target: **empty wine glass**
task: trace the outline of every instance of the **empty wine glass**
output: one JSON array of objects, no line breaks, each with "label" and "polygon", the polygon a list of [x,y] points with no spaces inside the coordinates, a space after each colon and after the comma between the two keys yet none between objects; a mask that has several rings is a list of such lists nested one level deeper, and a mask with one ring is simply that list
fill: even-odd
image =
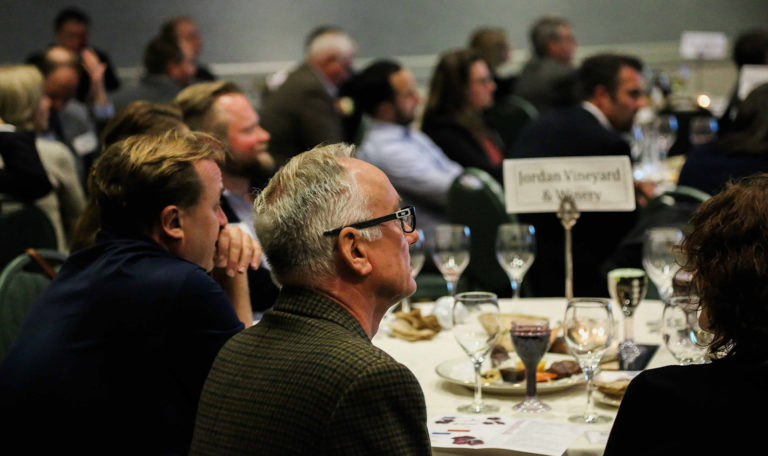
[{"label": "empty wine glass", "polygon": [[[415,278],[419,273],[422,268],[425,261],[424,240],[423,232],[420,228],[416,230],[418,236],[417,240],[409,246],[410,259],[411,277],[415,279]],[[410,298],[408,296],[401,301],[401,311],[406,312],[411,312]]]},{"label": "empty wine glass", "polygon": [[431,244],[432,257],[435,264],[445,279],[450,296],[455,296],[456,292],[456,287],[460,276],[469,263],[470,257],[470,230],[467,226],[459,225],[439,225],[435,228]]},{"label": "empty wine glass", "polygon": [[633,268],[622,268],[611,270],[608,274],[608,287],[610,296],[622,309],[624,325],[624,338],[619,347],[619,353],[626,367],[641,355],[641,349],[634,341],[634,332],[633,315],[635,310],[645,296],[648,284],[648,279],[644,270]]},{"label": "empty wine glass", "polygon": [[538,364],[549,348],[551,331],[547,320],[522,320],[513,322],[510,331],[511,337],[516,353],[525,367],[526,373],[526,395],[523,401],[513,406],[513,410],[528,413],[536,413],[550,410],[550,406],[541,402],[537,395],[537,385],[536,376]]},{"label": "empty wine glass", "polygon": [[607,416],[596,414],[593,410],[592,395],[594,374],[599,365],[601,359],[612,343],[614,336],[614,327],[613,316],[610,303],[607,299],[593,298],[570,299],[567,306],[563,324],[564,338],[569,351],[578,361],[587,381],[587,406],[583,414],[569,417],[570,422],[591,424],[610,422],[611,418]]},{"label": "empty wine glass", "polygon": [[473,364],[475,373],[475,391],[473,403],[458,408],[458,411],[468,413],[490,413],[499,411],[499,406],[482,403],[482,382],[481,371],[482,365],[499,336],[501,319],[496,295],[488,292],[465,292],[455,296],[452,315],[454,337],[469,357]]},{"label": "empty wine glass", "polygon": [[519,299],[520,295],[520,288],[524,276],[534,260],[536,248],[535,237],[535,230],[533,226],[526,224],[509,223],[499,225],[497,232],[496,247],[496,253],[498,261],[509,277],[514,299]]},{"label": "empty wine glass", "polygon": [[694,364],[700,364],[706,362],[707,347],[713,338],[712,334],[702,329],[699,324],[700,307],[698,297],[692,296],[678,296],[671,298],[670,302],[665,305],[662,318],[662,337],[666,346],[681,365]]},{"label": "empty wine glass", "polygon": [[658,115],[655,121],[655,129],[657,133],[657,139],[656,139],[660,161],[665,160],[670,149],[676,140],[678,127],[678,122],[676,116],[669,114]]},{"label": "empty wine glass", "polygon": [[708,116],[700,116],[696,117],[693,117],[690,122],[690,143],[695,146],[710,142],[716,138],[718,129],[718,122],[714,117]]},{"label": "empty wine glass", "polygon": [[672,279],[680,268],[676,259],[679,254],[679,246],[683,239],[683,234],[680,229],[672,227],[659,227],[646,230],[644,237],[643,250],[643,266],[648,276],[656,286],[662,301],[668,302],[672,295]]}]

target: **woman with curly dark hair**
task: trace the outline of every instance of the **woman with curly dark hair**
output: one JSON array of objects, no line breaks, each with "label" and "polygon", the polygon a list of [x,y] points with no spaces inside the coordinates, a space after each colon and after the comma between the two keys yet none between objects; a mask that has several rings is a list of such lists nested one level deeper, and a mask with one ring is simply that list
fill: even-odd
[{"label": "woman with curly dark hair", "polygon": [[[736,454],[739,448],[757,448],[763,439],[764,425],[757,415],[768,408],[768,174],[758,174],[728,185],[725,190],[703,203],[690,219],[692,230],[681,246],[687,259],[684,268],[693,273],[693,287],[699,295],[701,308],[700,325],[715,336],[708,350],[712,361],[709,365],[670,366],[643,372],[633,379],[623,399],[606,448],[605,455],[651,454]],[[707,434],[702,434],[702,429],[711,429]]]},{"label": "woman with curly dark hair", "polygon": [[501,169],[505,149],[500,136],[485,123],[482,116],[483,111],[492,106],[494,93],[496,86],[488,67],[479,54],[469,49],[456,49],[442,55],[434,71],[430,85],[429,93],[422,124],[422,129],[443,151],[448,157],[465,167],[473,167],[483,169],[501,181]]}]

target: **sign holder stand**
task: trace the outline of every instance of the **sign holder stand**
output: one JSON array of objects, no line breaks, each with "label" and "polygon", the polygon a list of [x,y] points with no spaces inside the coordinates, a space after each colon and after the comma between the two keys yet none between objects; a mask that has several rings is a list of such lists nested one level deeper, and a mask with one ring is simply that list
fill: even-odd
[{"label": "sign holder stand", "polygon": [[580,215],[579,211],[572,196],[564,194],[561,198],[557,216],[560,220],[564,228],[565,236],[565,295],[568,300],[573,299],[573,267],[572,244],[572,234],[571,229],[576,223]]}]

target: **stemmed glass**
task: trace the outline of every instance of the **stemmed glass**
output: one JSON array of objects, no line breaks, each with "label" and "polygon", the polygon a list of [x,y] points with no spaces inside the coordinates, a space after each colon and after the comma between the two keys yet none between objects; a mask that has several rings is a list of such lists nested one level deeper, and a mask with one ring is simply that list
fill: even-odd
[{"label": "stemmed glass", "polygon": [[678,127],[678,122],[676,116],[669,114],[659,115],[655,122],[655,129],[657,133],[656,144],[658,148],[659,158],[660,161],[665,160],[670,149],[676,140]]},{"label": "stemmed glass", "polygon": [[[432,238],[429,242],[433,261],[445,279],[449,295],[453,298],[456,293],[456,287],[460,276],[469,263],[470,257],[470,229],[462,225],[437,225],[435,229]],[[451,328],[451,312],[450,303],[438,299],[433,311],[444,328]]]},{"label": "stemmed glass", "polygon": [[676,260],[678,247],[683,239],[683,234],[680,229],[672,227],[658,227],[649,229],[645,233],[643,247],[643,266],[649,277],[657,287],[662,301],[668,302],[673,293],[672,280],[680,267]]},{"label": "stemmed glass", "polygon": [[591,424],[610,422],[612,418],[597,414],[593,410],[592,395],[594,374],[602,357],[611,345],[614,337],[614,327],[613,316],[610,303],[607,299],[593,298],[570,299],[566,310],[563,325],[565,342],[570,352],[578,361],[587,381],[587,406],[583,414],[569,417],[570,422]]},{"label": "stemmed glass", "polygon": [[624,339],[619,346],[619,353],[626,367],[641,355],[641,349],[634,341],[634,332],[633,315],[635,310],[647,293],[648,278],[644,270],[632,268],[621,268],[612,270],[608,274],[608,286],[610,297],[622,308],[624,327]]},{"label": "stemmed glass", "polygon": [[[425,261],[424,240],[423,230],[417,229],[418,238],[414,243],[410,244],[409,249],[410,257],[411,277],[415,279],[415,278],[419,273],[422,268]],[[406,312],[411,312],[410,298],[408,296],[401,301],[401,311]]]},{"label": "stemmed glass", "polygon": [[488,292],[465,292],[455,296],[452,314],[453,326],[452,331],[456,340],[470,358],[474,366],[476,386],[473,403],[459,407],[458,411],[468,413],[490,413],[499,411],[499,406],[482,403],[482,384],[481,369],[482,365],[499,336],[501,319],[496,295]]},{"label": "stemmed glass", "polygon": [[525,274],[530,267],[534,260],[536,248],[535,237],[535,230],[532,225],[524,224],[509,223],[499,225],[497,232],[496,247],[496,253],[498,261],[509,277],[513,294],[513,299],[519,299],[520,295],[520,286],[523,280]]},{"label": "stemmed glass", "polygon": [[523,363],[526,371],[526,395],[523,401],[513,406],[513,410],[528,413],[536,413],[550,410],[549,406],[541,402],[537,395],[537,387],[536,376],[538,364],[549,348],[551,331],[547,320],[520,320],[512,323],[510,334],[516,353]]},{"label": "stemmed glass", "polygon": [[699,324],[700,305],[698,297],[693,295],[673,297],[665,306],[662,319],[662,337],[668,349],[681,365],[706,363],[707,347],[712,340],[712,334],[702,329]]},{"label": "stemmed glass", "polygon": [[697,117],[693,117],[690,122],[690,143],[695,146],[707,143],[715,139],[717,135],[718,127],[718,122],[714,117],[708,116],[701,116]]}]

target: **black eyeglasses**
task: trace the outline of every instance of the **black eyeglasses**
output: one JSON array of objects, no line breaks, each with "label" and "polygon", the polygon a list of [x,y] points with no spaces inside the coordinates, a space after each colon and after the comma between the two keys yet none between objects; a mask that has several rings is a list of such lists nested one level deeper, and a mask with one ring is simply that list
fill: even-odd
[{"label": "black eyeglasses", "polygon": [[350,227],[359,229],[372,227],[391,220],[399,220],[404,233],[410,233],[414,231],[416,224],[415,209],[412,205],[388,215],[348,225],[324,232],[323,236],[334,235],[338,235],[343,228]]}]

